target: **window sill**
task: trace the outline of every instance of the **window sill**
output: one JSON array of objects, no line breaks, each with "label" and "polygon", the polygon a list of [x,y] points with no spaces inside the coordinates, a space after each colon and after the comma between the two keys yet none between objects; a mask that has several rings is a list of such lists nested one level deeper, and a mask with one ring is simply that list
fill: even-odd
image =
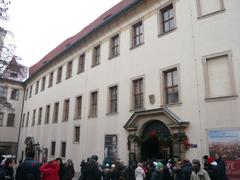
[{"label": "window sill", "polygon": [[226,9],[223,9],[210,13],[203,15],[202,15],[196,18],[200,20],[201,20],[215,15],[225,12]]},{"label": "window sill", "polygon": [[80,142],[78,141],[73,141],[73,144],[80,144]]},{"label": "window sill", "polygon": [[74,120],[81,120],[81,117],[74,117]]},{"label": "window sill", "polygon": [[56,84],[62,83],[61,82],[61,81],[57,81]]},{"label": "window sill", "polygon": [[67,80],[71,78],[73,76],[69,76],[69,77],[64,78]]},{"label": "window sill", "polygon": [[62,122],[68,122],[68,120],[62,120]]},{"label": "window sill", "polygon": [[97,115],[89,115],[88,118],[90,119],[97,118]]},{"label": "window sill", "polygon": [[120,54],[118,52],[118,54],[110,56],[108,59],[109,60],[110,60],[119,56]]},{"label": "window sill", "polygon": [[95,64],[90,67],[93,68],[101,64],[99,63],[97,64]]},{"label": "window sill", "polygon": [[165,32],[161,32],[158,36],[159,38],[169,34],[177,30],[177,27],[174,28],[170,30]]},{"label": "window sill", "polygon": [[217,97],[213,97],[205,98],[205,101],[208,102],[214,102],[218,101],[233,100],[235,99],[239,96],[237,95],[231,95],[229,96],[225,96]]},{"label": "window sill", "polygon": [[109,112],[105,114],[108,116],[115,116],[119,114],[118,112]]},{"label": "window sill", "polygon": [[135,49],[143,45],[144,43],[143,41],[141,44],[134,46],[133,46],[129,49],[131,50]]},{"label": "window sill", "polygon": [[82,71],[78,71],[77,74],[80,74],[84,72],[84,70]]},{"label": "window sill", "polygon": [[181,102],[175,102],[177,103],[164,104],[159,107],[174,107],[179,106],[183,103]]},{"label": "window sill", "polygon": [[145,110],[147,108],[136,108],[138,109],[134,109],[128,110],[131,112],[136,112]]}]

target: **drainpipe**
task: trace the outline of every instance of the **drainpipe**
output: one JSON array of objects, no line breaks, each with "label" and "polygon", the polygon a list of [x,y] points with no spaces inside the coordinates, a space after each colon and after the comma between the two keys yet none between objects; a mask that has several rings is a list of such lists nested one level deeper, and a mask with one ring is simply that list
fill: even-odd
[{"label": "drainpipe", "polygon": [[21,111],[20,120],[18,134],[17,146],[16,150],[16,154],[15,158],[17,161],[18,155],[19,144],[20,136],[22,122],[22,117],[24,105],[25,97],[25,87],[23,87],[24,92],[23,95],[22,107]]}]

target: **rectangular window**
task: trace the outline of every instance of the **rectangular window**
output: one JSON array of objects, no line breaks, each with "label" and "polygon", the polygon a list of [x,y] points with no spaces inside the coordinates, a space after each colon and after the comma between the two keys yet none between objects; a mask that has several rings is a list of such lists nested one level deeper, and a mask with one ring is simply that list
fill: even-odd
[{"label": "rectangular window", "polygon": [[3,125],[4,113],[0,112],[0,127],[4,126]]},{"label": "rectangular window", "polygon": [[78,73],[84,72],[85,68],[85,54],[81,54],[83,55],[80,55],[78,62]]},{"label": "rectangular window", "polygon": [[61,121],[68,121],[69,119],[69,108],[70,100],[68,99],[64,101],[63,114],[63,120]]},{"label": "rectangular window", "polygon": [[46,76],[45,75],[42,79],[41,90],[42,91],[46,90],[45,89]]},{"label": "rectangular window", "polygon": [[39,79],[36,83],[35,94],[39,93],[38,92],[39,86]]},{"label": "rectangular window", "polygon": [[51,143],[51,156],[55,156],[56,143],[57,142],[53,141]]},{"label": "rectangular window", "polygon": [[51,72],[49,76],[49,82],[48,86],[49,88],[52,87],[53,83],[53,78],[54,72]]},{"label": "rectangular window", "polygon": [[8,113],[7,126],[8,127],[14,127],[15,114],[11,113],[9,115]]},{"label": "rectangular window", "polygon": [[142,21],[139,22],[133,25],[132,30],[132,35],[133,33],[132,40],[132,47],[134,47],[138,46],[142,44],[144,40],[143,35],[143,26]]},{"label": "rectangular window", "polygon": [[24,127],[25,119],[25,112],[22,117],[22,122],[21,127],[23,128]]},{"label": "rectangular window", "polygon": [[119,46],[120,48],[119,43],[119,35],[118,34],[116,35],[111,38],[110,47],[110,58],[113,57],[118,56],[120,52],[120,50]]},{"label": "rectangular window", "polygon": [[92,92],[90,96],[90,109],[89,116],[94,117],[98,116],[97,115],[97,104],[98,92],[96,91],[94,92]]},{"label": "rectangular window", "polygon": [[68,79],[72,77],[72,61],[70,61],[69,63],[68,61],[66,74],[66,79]]},{"label": "rectangular window", "polygon": [[50,105],[47,105],[46,107],[45,120],[45,124],[48,124],[49,123],[50,111]]},{"label": "rectangular window", "polygon": [[1,86],[0,87],[0,97],[4,97],[7,98],[7,87]]},{"label": "rectangular window", "polygon": [[174,11],[173,4],[169,4],[171,5],[168,5],[160,10],[161,22],[161,33],[165,33],[172,30],[176,28],[175,19],[175,15]]},{"label": "rectangular window", "polygon": [[54,105],[54,109],[53,118],[53,123],[57,123],[58,121],[59,108],[59,104],[57,101]]},{"label": "rectangular window", "polygon": [[81,115],[82,103],[82,96],[78,96],[76,99],[75,106],[75,119],[81,119]]},{"label": "rectangular window", "polygon": [[17,89],[12,89],[11,94],[11,100],[19,100],[19,90]]},{"label": "rectangular window", "polygon": [[223,0],[197,0],[198,11],[198,15],[201,16],[202,16],[214,13],[224,9],[224,4]]},{"label": "rectangular window", "polygon": [[31,84],[29,91],[29,98],[31,98],[32,94],[32,86]]},{"label": "rectangular window", "polygon": [[28,127],[29,117],[29,112],[27,112],[26,125],[24,126]]},{"label": "rectangular window", "polygon": [[42,108],[39,108],[38,119],[38,125],[42,124],[41,123],[42,115]]},{"label": "rectangular window", "polygon": [[92,67],[97,65],[100,64],[100,45],[99,45],[95,47],[94,46],[93,54]]},{"label": "rectangular window", "polygon": [[35,124],[36,113],[36,109],[34,109],[33,112],[32,122],[32,126],[36,125]]},{"label": "rectangular window", "polygon": [[164,79],[165,95],[165,104],[172,104],[177,103],[179,102],[179,98],[178,81],[178,77],[177,68],[175,68],[163,72],[164,74]]},{"label": "rectangular window", "polygon": [[74,142],[79,142],[80,140],[80,127],[78,126],[79,127],[74,127]]},{"label": "rectangular window", "polygon": [[116,113],[118,110],[118,105],[117,107],[118,101],[118,86],[113,86],[109,88],[109,113]]},{"label": "rectangular window", "polygon": [[205,61],[204,66],[205,70],[206,88],[206,94],[207,98],[213,98],[224,97],[233,96],[235,95],[235,91],[233,77],[231,62],[229,58],[230,54],[221,54],[217,56],[206,57],[204,60]]},{"label": "rectangular window", "polygon": [[63,159],[66,155],[66,142],[62,142],[61,145],[61,157],[63,157]]},{"label": "rectangular window", "polygon": [[60,83],[62,79],[62,67],[59,67],[57,73],[57,79],[56,83]]},{"label": "rectangular window", "polygon": [[25,95],[25,100],[27,100],[28,96],[28,92],[29,90],[27,87]]},{"label": "rectangular window", "polygon": [[143,88],[143,78],[141,78],[139,79],[133,80],[133,109],[139,109],[143,108],[143,99],[144,95]]}]

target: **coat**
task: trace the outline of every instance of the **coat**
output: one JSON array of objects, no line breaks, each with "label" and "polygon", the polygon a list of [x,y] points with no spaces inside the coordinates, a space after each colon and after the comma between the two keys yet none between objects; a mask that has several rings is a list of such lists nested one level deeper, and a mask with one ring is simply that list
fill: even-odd
[{"label": "coat", "polygon": [[0,180],[14,180],[13,173],[13,169],[12,168],[8,168],[4,166],[3,165],[0,169]]},{"label": "coat", "polygon": [[59,180],[59,166],[57,162],[58,161],[51,161],[51,162],[43,164],[40,168],[40,172],[44,175],[43,176],[42,180]]},{"label": "coat", "polygon": [[36,161],[32,159],[28,158],[26,158],[26,159],[23,163],[18,166],[16,174],[16,180],[40,180],[40,172],[39,170],[40,164]]},{"label": "coat", "polygon": [[208,171],[203,170],[205,169],[200,169],[197,173],[194,171],[193,170],[191,176],[190,180],[211,180],[207,172]]},{"label": "coat", "polygon": [[143,168],[139,167],[138,166],[135,170],[135,176],[136,180],[144,180],[144,179],[146,176],[144,171]]},{"label": "coat", "polygon": [[66,166],[65,168],[65,172],[64,179],[67,180],[72,180],[75,175],[75,171],[73,166]]}]

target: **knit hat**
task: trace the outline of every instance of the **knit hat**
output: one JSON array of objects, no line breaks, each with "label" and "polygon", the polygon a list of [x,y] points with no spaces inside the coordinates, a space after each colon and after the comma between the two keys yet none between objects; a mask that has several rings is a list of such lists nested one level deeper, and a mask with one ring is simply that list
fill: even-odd
[{"label": "knit hat", "polygon": [[156,168],[159,169],[163,168],[164,166],[161,162],[157,162]]},{"label": "knit hat", "polygon": [[210,165],[214,160],[214,158],[212,157],[208,157],[207,163],[208,162]]}]

